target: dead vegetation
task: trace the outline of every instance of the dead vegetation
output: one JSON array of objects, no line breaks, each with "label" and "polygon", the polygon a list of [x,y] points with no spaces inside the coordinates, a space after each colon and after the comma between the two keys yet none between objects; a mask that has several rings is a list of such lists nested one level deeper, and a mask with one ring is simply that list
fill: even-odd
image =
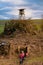
[{"label": "dead vegetation", "polygon": [[[19,53],[14,52],[16,51],[19,52],[21,48],[22,49],[24,50],[27,46],[27,50],[29,54],[29,56],[25,58],[24,63],[23,65],[27,65],[25,64],[30,65],[43,65],[43,34],[41,31],[40,34],[38,30],[36,25],[35,27],[34,24],[30,21],[25,21],[25,24],[22,20],[22,22],[18,21],[14,22],[15,21],[12,22],[11,20],[11,25],[9,21],[8,26],[6,23],[5,25],[4,36],[0,38],[1,42],[2,40],[10,43],[10,49],[9,56],[8,54],[5,58],[2,54],[2,56],[0,56],[0,65],[6,65],[4,64],[9,65],[19,65],[19,58],[18,57]],[[13,23],[14,23],[14,24],[13,25]],[[12,30],[13,30],[13,31],[12,32]],[[5,36],[5,34],[6,34],[6,35]]]},{"label": "dead vegetation", "polygon": [[5,34],[9,34],[9,35],[14,33],[15,31],[19,32],[17,31],[21,32],[28,33],[26,32],[33,34],[34,35],[38,33],[38,29],[36,24],[35,24],[30,20],[12,20],[6,23],[5,24],[4,32]]}]

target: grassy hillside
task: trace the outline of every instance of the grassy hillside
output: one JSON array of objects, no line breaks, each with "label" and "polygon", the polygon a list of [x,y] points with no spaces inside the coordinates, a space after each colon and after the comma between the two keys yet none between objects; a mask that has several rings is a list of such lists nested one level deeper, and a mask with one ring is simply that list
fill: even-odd
[{"label": "grassy hillside", "polygon": [[[11,21],[11,20],[0,20],[0,33],[2,33],[4,29],[4,26],[6,22]],[[41,19],[31,20],[32,23],[34,23],[37,27],[38,28],[38,31],[40,28],[41,21],[43,21]],[[14,22],[18,22],[18,20],[14,20]],[[26,22],[25,21],[23,21],[24,22],[27,23],[27,21]],[[20,22],[22,22],[21,20]],[[28,21],[29,22],[29,20]],[[29,23],[28,23],[29,24]]]},{"label": "grassy hillside", "polygon": [[[12,35],[8,37],[7,36],[9,35],[5,35],[5,37],[1,36],[3,37],[0,37],[0,41],[5,41],[10,43],[10,51],[8,56],[3,55],[5,56],[0,56],[0,62],[1,60],[0,65],[19,65],[19,55],[14,51],[20,47],[23,49],[23,47],[27,46],[28,49],[26,50],[30,53],[29,54],[25,59],[23,65],[43,65],[43,32],[42,32],[35,35],[29,33],[31,32],[27,33],[28,32],[24,33],[24,30],[28,31],[29,29],[32,33],[34,29],[35,30],[37,30],[35,31],[40,30],[41,21],[43,20],[30,20],[32,21],[26,20],[21,21],[23,20],[15,20],[13,21],[17,23],[15,24],[14,22],[14,29],[16,29],[18,30],[14,32],[13,37],[12,36]],[[4,27],[5,23],[6,22],[10,21],[10,25],[9,22],[7,26],[8,28],[6,29],[13,29],[13,24],[11,20],[0,20],[0,34],[4,31]],[[18,31],[19,30],[21,31]],[[22,33],[22,31],[23,31],[23,32]]]},{"label": "grassy hillside", "polygon": [[[30,20],[33,22],[37,24],[40,24],[42,20],[40,19],[36,19],[34,20]],[[0,20],[0,25],[4,25],[6,23],[4,22],[12,21],[10,20]],[[16,19],[15,21],[17,21]]]},{"label": "grassy hillside", "polygon": [[5,22],[8,22],[10,20],[0,20],[0,35],[4,30]]}]

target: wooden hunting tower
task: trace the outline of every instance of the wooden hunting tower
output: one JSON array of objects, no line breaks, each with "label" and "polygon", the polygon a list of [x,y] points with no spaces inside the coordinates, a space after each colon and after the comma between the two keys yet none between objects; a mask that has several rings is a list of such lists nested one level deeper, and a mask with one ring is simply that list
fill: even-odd
[{"label": "wooden hunting tower", "polygon": [[25,18],[24,9],[19,9],[19,19],[24,19]]}]

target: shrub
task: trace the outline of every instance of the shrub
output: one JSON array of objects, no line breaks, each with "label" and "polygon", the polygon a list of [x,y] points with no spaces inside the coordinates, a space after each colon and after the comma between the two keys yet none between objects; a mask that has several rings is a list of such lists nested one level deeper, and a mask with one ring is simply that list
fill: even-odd
[{"label": "shrub", "polygon": [[7,34],[11,34],[16,31],[18,30],[18,31],[26,33],[26,32],[31,33],[32,33],[32,31],[36,30],[37,32],[38,28],[37,30],[37,25],[36,25],[32,22],[30,21],[32,20],[10,20],[12,21],[7,21],[9,22],[5,23],[5,27],[4,32]]}]

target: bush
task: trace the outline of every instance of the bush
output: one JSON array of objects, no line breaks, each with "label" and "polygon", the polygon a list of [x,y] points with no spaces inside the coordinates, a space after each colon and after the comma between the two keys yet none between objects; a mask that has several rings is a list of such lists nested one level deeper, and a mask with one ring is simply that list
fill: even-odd
[{"label": "bush", "polygon": [[32,22],[30,21],[32,20],[10,20],[12,21],[7,21],[9,22],[5,23],[5,29],[4,30],[5,34],[11,34],[16,31],[25,32],[23,33],[29,32],[27,33],[32,33],[32,31],[37,30],[37,26]]}]

